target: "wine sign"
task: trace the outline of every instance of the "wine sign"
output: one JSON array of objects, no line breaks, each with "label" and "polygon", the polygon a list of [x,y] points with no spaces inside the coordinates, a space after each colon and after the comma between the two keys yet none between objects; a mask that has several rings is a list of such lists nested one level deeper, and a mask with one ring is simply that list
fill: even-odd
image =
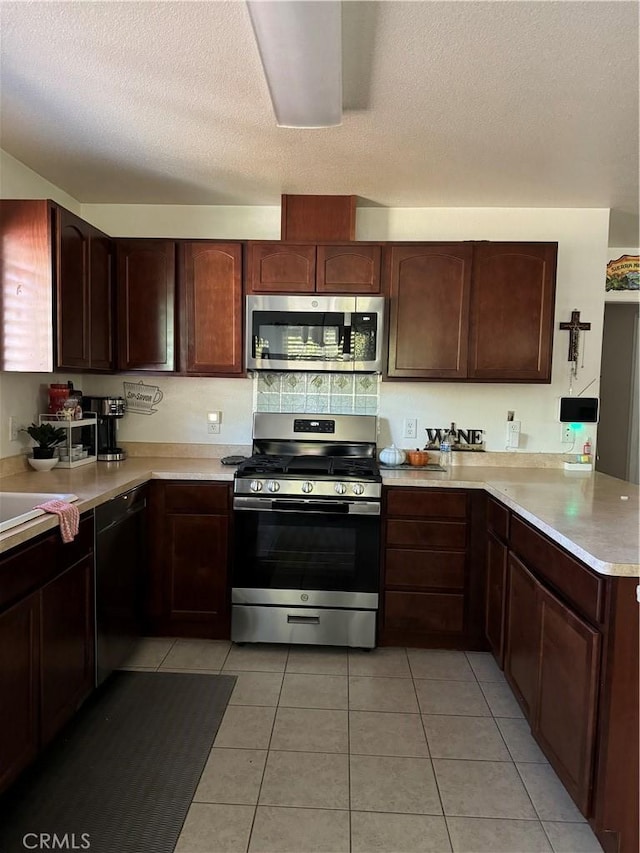
[{"label": "wine sign", "polygon": [[[452,451],[485,451],[484,438],[484,430],[480,429],[455,429],[456,442],[452,445]],[[427,428],[427,448],[431,448],[438,449],[442,440],[452,432],[449,428]]]}]

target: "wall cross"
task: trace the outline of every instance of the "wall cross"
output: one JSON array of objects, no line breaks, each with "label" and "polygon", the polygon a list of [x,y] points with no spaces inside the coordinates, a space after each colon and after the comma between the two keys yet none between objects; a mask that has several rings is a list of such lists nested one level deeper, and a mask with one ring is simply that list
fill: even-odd
[{"label": "wall cross", "polygon": [[569,322],[561,322],[559,325],[560,330],[566,330],[570,332],[568,355],[568,361],[573,363],[574,366],[572,371],[575,376],[577,372],[577,366],[579,351],[579,336],[581,331],[586,331],[591,329],[591,324],[586,322],[580,322],[580,311],[574,309],[571,314],[571,318]]}]

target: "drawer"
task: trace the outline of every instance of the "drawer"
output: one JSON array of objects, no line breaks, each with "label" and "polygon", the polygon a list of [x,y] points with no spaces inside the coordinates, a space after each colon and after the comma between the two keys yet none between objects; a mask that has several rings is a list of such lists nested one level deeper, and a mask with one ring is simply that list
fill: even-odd
[{"label": "drawer", "polygon": [[467,526],[465,522],[429,521],[391,519],[386,522],[386,546],[404,546],[418,548],[429,548],[466,549]]},{"label": "drawer", "polygon": [[458,552],[419,550],[403,550],[387,549],[386,554],[385,587],[407,587],[413,589],[464,589],[465,554]]},{"label": "drawer", "polygon": [[385,630],[410,633],[462,633],[464,618],[464,596],[459,594],[386,591],[385,596]]},{"label": "drawer", "polygon": [[170,513],[203,514],[217,514],[229,512],[230,504],[230,484],[221,484],[167,483],[163,484],[165,494],[165,512]]},{"label": "drawer", "polygon": [[569,555],[517,516],[512,516],[511,523],[510,548],[541,578],[546,580],[572,603],[587,617],[593,621],[603,622],[606,579],[599,577],[578,561]]},{"label": "drawer", "polygon": [[426,488],[411,489],[399,488],[389,488],[386,493],[386,512],[388,516],[403,517],[466,518],[468,501],[465,493],[448,490],[441,490]]},{"label": "drawer", "polygon": [[509,527],[510,511],[502,504],[489,497],[487,504],[487,525],[488,529],[495,533],[500,539],[507,540],[509,537]]}]

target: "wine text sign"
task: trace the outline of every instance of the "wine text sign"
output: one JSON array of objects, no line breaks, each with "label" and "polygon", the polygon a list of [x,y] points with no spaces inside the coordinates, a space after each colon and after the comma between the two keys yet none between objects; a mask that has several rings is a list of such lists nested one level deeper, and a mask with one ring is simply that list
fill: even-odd
[{"label": "wine text sign", "polygon": [[[484,436],[484,430],[480,429],[458,429],[453,431],[455,432],[455,442],[452,446],[452,450],[471,451],[485,451]],[[440,444],[445,437],[451,435],[451,429],[447,428],[426,428],[427,438],[427,448],[439,448]]]}]

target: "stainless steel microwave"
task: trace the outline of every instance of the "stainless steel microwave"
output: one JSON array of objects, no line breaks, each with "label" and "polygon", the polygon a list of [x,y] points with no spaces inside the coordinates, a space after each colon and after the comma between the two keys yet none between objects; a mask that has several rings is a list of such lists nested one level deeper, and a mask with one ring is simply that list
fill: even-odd
[{"label": "stainless steel microwave", "polygon": [[295,370],[349,372],[382,372],[382,350],[384,297],[359,296],[279,295],[247,296],[246,311],[246,369],[251,370]]}]

